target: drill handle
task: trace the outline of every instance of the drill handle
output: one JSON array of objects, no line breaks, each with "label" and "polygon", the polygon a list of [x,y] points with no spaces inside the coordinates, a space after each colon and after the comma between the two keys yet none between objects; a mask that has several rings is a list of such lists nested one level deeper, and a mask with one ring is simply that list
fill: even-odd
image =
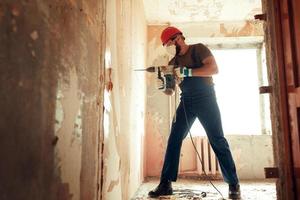
[{"label": "drill handle", "polygon": [[164,89],[165,80],[164,79],[161,74],[161,70],[160,67],[157,68],[158,72],[158,77],[157,78],[162,81],[162,85],[161,83],[162,86],[159,88],[157,89]]},{"label": "drill handle", "polygon": [[157,78],[163,81],[164,81],[162,75],[161,74],[161,70],[162,69],[158,68],[158,77]]}]

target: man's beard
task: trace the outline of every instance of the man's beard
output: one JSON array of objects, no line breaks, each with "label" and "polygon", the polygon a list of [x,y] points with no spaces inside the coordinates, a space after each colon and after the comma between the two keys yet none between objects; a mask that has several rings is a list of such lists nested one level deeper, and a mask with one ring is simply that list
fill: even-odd
[{"label": "man's beard", "polygon": [[178,55],[180,53],[181,49],[181,47],[177,44],[175,44],[176,48],[176,55]]}]

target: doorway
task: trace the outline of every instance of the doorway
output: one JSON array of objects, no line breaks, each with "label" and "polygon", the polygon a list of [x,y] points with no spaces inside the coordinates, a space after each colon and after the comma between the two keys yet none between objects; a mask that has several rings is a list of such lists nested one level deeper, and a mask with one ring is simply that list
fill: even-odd
[{"label": "doorway", "polygon": [[[148,65],[164,65],[168,59],[160,43],[159,37],[162,30],[169,25],[178,27],[184,34],[187,43],[191,44],[201,42],[209,47],[217,59],[220,70],[219,74],[214,77],[220,107],[224,119],[223,124],[236,161],[241,180],[254,180],[259,181],[266,180],[264,167],[274,167],[271,121],[270,116],[270,106],[268,94],[259,95],[259,86],[268,85],[267,69],[263,62],[265,62],[264,36],[263,23],[254,19],[254,14],[262,12],[261,1],[252,1],[253,5],[240,5],[242,10],[249,14],[238,19],[238,11],[232,15],[223,10],[237,5],[218,5],[203,5],[202,10],[214,8],[216,12],[203,16],[200,11],[201,21],[196,21],[197,16],[196,9],[201,3],[188,1],[169,1],[158,5],[155,9],[165,7],[172,11],[172,18],[168,18],[167,25],[152,24],[148,25]],[[167,102],[165,97],[148,84],[147,91],[152,91],[147,100],[147,121],[154,121],[150,128],[146,130],[146,140],[151,142],[146,144],[146,177],[159,177],[163,161],[163,157],[167,142],[170,126],[175,109],[176,102],[171,97]],[[201,167],[197,162],[197,158],[188,138],[184,143],[181,152],[180,173],[181,177],[197,178],[201,177]],[[241,60],[234,73],[230,71],[230,62],[237,63]],[[221,76],[227,73],[232,77],[230,81],[221,80]],[[214,178],[221,178],[217,168],[213,173]],[[150,11],[146,11],[146,15],[154,16],[154,9],[149,8]],[[154,82],[155,75],[148,77],[147,83]],[[210,157],[212,151],[208,150],[201,155],[207,154],[210,160],[214,160]],[[165,14],[160,15],[156,13],[159,19],[166,19]],[[198,135],[205,135],[204,131],[199,130]],[[236,83],[229,85],[231,81],[236,79]],[[270,181],[275,189],[274,179]],[[228,90],[224,90],[223,85],[227,85]],[[154,103],[155,99],[160,99],[159,103]],[[241,119],[243,115],[247,115],[245,119]],[[234,54],[238,58],[230,57]],[[232,99],[227,97],[236,95]],[[209,170],[213,164],[209,163]],[[236,110],[236,114],[231,116]],[[243,10],[247,8],[248,12]],[[147,2],[144,2],[147,7]]]}]

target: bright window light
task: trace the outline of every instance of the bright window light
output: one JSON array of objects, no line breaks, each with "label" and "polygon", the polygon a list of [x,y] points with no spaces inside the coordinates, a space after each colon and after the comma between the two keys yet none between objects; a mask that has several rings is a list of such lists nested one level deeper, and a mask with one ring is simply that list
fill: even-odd
[{"label": "bright window light", "polygon": [[[211,50],[217,62],[219,69],[219,73],[213,77],[214,79],[216,94],[221,114],[224,133],[226,135],[258,135],[262,134],[260,101],[257,57],[256,49],[232,49],[228,50]],[[192,135],[206,135],[198,120],[196,120],[191,129]]]}]

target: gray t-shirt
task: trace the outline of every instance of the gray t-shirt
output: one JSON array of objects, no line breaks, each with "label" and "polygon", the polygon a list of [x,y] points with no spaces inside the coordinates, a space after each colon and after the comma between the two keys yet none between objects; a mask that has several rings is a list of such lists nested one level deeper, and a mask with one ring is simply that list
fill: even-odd
[{"label": "gray t-shirt", "polygon": [[[190,45],[188,50],[187,51],[184,55],[178,55],[175,60],[175,57],[170,60],[169,65],[177,65],[184,66],[188,68],[199,68],[203,66],[203,65],[202,61],[206,58],[212,55],[211,51],[204,45],[200,43],[198,44]],[[213,82],[212,77],[185,77],[184,79],[179,86],[182,92],[181,95],[185,95],[188,96],[192,95],[196,95],[203,92],[203,88],[209,86],[213,86]]]},{"label": "gray t-shirt", "polygon": [[[183,55],[178,55],[177,58],[178,63],[177,64],[193,68],[200,67],[203,65],[202,61],[206,58],[213,55],[212,54],[211,51],[204,45],[200,43],[198,44],[194,44],[189,46],[189,48],[185,54]],[[169,64],[175,64],[175,57],[170,60]]]}]

